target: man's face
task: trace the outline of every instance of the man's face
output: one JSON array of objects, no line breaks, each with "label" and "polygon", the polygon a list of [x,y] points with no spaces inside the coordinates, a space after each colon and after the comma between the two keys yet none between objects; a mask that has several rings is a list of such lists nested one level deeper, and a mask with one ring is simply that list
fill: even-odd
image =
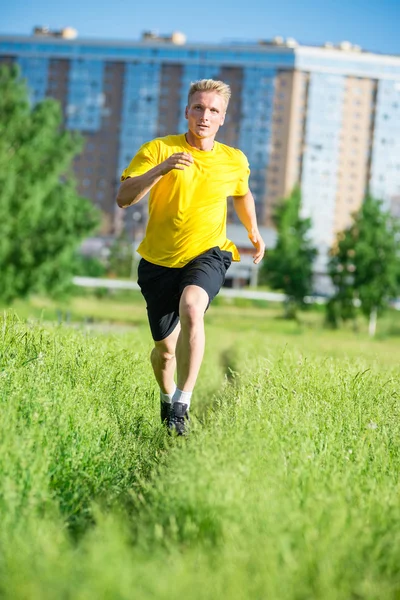
[{"label": "man's face", "polygon": [[190,105],[186,107],[185,113],[185,117],[188,121],[188,129],[195,137],[200,138],[214,137],[220,127],[224,122],[226,109],[223,97],[217,93],[212,91],[199,91],[194,93],[190,101]]}]

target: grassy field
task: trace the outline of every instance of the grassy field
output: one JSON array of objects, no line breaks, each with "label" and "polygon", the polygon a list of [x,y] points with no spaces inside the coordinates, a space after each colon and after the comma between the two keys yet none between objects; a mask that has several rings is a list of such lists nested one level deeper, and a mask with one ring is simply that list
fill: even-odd
[{"label": "grassy field", "polygon": [[[369,340],[363,322],[357,335],[350,329],[332,332],[321,328],[322,314],[307,313],[300,324],[279,320],[279,307],[212,306],[207,316],[207,352],[193,401],[193,430],[189,440],[170,439],[158,422],[158,393],[147,361],[151,346],[143,306],[138,299],[76,298],[68,308],[39,299],[5,312],[0,323],[0,524],[0,597],[8,599],[221,599],[400,599],[400,544],[399,461],[400,457],[399,384],[400,337],[396,336],[397,314],[382,320],[377,340]],[[69,312],[70,324],[57,325]]]}]

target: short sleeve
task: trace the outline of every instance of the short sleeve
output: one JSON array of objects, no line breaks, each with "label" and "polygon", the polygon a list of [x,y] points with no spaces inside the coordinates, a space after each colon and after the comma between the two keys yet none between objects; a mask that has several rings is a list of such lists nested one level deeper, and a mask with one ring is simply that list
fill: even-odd
[{"label": "short sleeve", "polygon": [[141,146],[139,150],[135,156],[134,156],[129,165],[121,174],[121,182],[128,178],[142,175],[158,164],[155,155],[155,150],[154,141],[152,142],[148,142]]},{"label": "short sleeve", "polygon": [[238,150],[239,157],[238,158],[238,178],[236,188],[232,196],[244,196],[249,190],[249,179],[250,171],[248,159],[244,153]]}]

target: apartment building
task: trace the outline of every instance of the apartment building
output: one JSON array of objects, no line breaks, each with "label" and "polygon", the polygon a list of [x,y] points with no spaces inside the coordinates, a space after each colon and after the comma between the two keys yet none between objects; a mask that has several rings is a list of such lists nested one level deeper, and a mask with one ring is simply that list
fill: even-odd
[{"label": "apartment building", "polygon": [[[238,147],[247,154],[251,168],[250,184],[255,198],[259,222],[270,228],[274,207],[279,199],[289,193],[296,183],[302,187],[302,212],[313,219],[312,235],[319,249],[321,269],[336,232],[344,228],[360,205],[368,189],[400,215],[400,57],[369,53],[345,41],[337,46],[328,43],[321,47],[301,46],[294,39],[211,45],[187,43],[182,33],[163,38],[147,32],[139,41],[119,41],[79,39],[74,31],[52,32],[37,28],[32,36],[0,36],[0,62],[18,62],[31,91],[32,103],[50,95],[62,103],[66,128],[81,131],[86,140],[85,148],[75,165],[80,192],[99,206],[104,214],[103,232],[109,234],[119,230],[127,213],[116,208],[115,197],[121,173],[141,144],[157,136],[185,131],[184,111],[190,82],[202,78],[223,79],[232,87],[232,99],[225,123],[218,136],[219,141]],[[135,207],[136,227],[146,224],[145,202]],[[230,210],[230,221],[235,220]]]}]

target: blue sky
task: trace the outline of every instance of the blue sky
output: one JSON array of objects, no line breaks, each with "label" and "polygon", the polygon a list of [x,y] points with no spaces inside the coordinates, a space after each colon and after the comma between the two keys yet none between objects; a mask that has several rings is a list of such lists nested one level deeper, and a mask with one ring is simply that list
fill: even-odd
[{"label": "blue sky", "polygon": [[332,0],[321,2],[314,0],[292,0],[272,2],[260,0],[209,0],[205,2],[178,2],[169,0],[135,1],[117,0],[107,3],[91,0],[68,0],[62,3],[50,2],[46,0],[14,0],[1,10],[0,34],[30,34],[35,25],[48,25],[52,30],[70,26],[76,28],[81,38],[103,38],[125,40],[138,40],[144,30],[153,30],[163,35],[177,30],[186,34],[188,42],[202,42],[255,41],[276,36],[293,37],[303,44],[320,44],[326,41],[337,43],[343,40],[348,40],[370,51],[400,55],[400,37],[398,30],[400,19],[400,0]]}]

